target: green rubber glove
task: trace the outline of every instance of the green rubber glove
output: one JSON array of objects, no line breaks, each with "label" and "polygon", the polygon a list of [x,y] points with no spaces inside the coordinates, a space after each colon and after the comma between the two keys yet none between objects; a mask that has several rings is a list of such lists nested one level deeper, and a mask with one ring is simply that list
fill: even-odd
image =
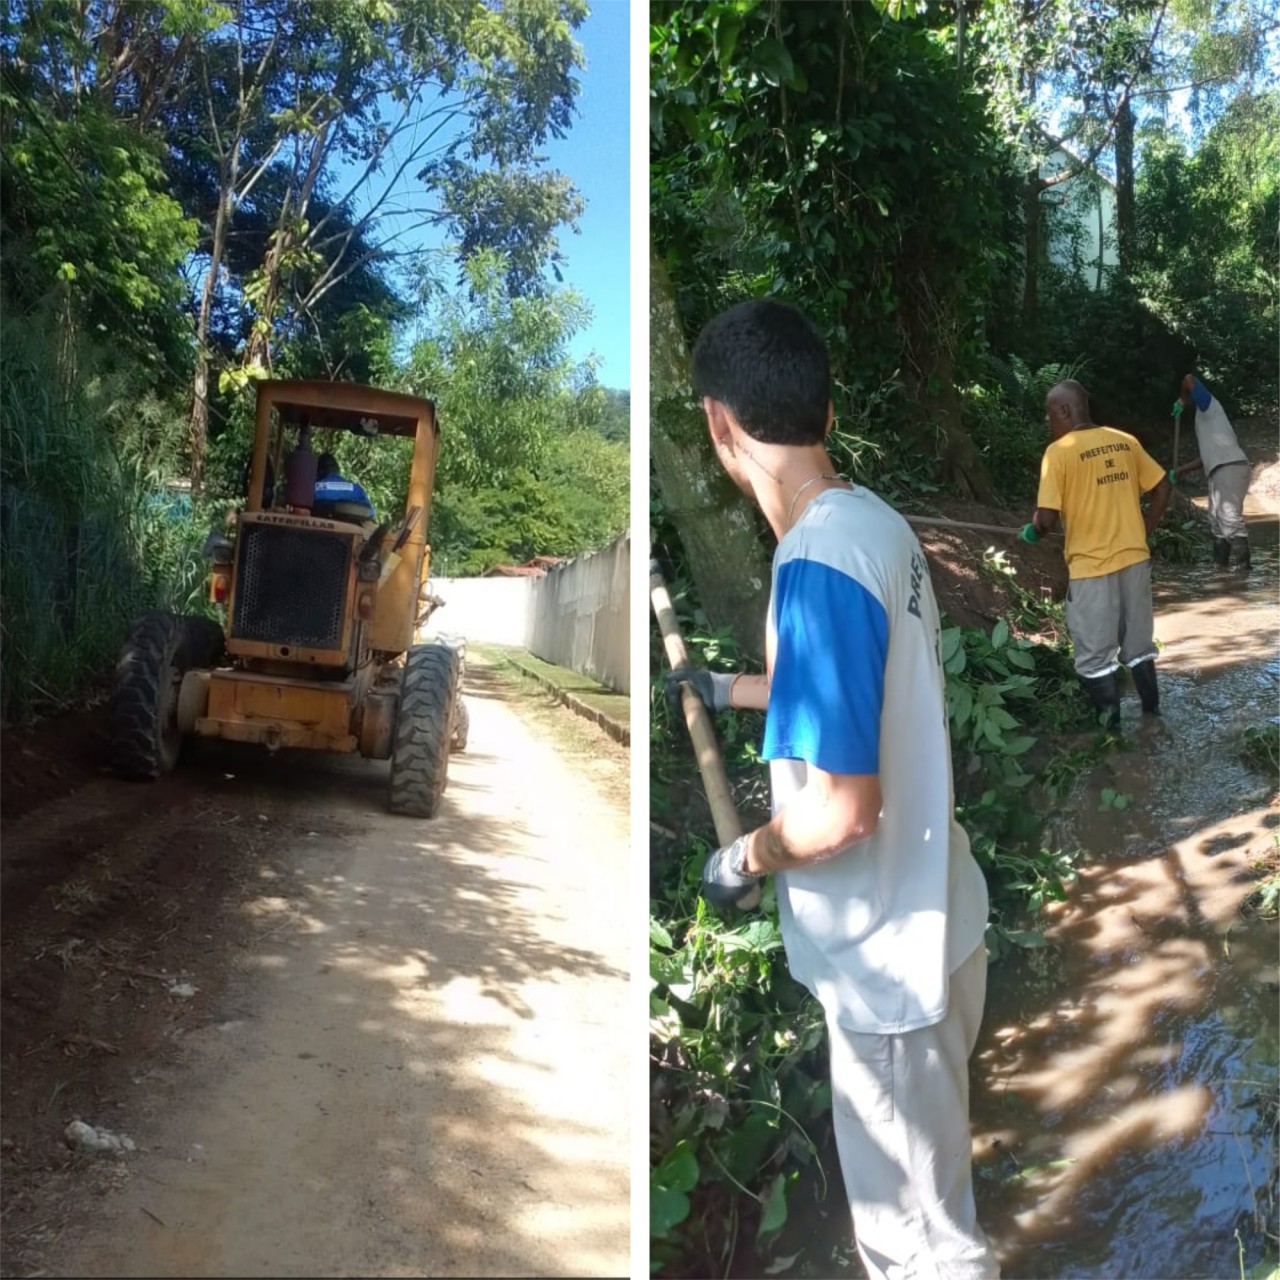
[{"label": "green rubber glove", "polygon": [[1039,543],[1040,537],[1033,523],[1028,523],[1023,528],[1018,535],[1021,540],[1030,543]]},{"label": "green rubber glove", "polygon": [[1178,483],[1178,472],[1174,469],[1169,469],[1167,472],[1167,477],[1171,485],[1176,487]]},{"label": "green rubber glove", "polygon": [[1171,412],[1171,416],[1175,421],[1181,418],[1185,407],[1180,399],[1174,402]]}]

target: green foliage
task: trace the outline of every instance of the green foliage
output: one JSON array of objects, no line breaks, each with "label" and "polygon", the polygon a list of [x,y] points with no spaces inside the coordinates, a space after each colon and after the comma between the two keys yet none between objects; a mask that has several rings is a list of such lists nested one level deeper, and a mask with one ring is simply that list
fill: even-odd
[{"label": "green foliage", "polygon": [[1043,365],[1033,371],[1020,356],[1010,355],[1006,360],[989,354],[987,360],[991,377],[963,388],[964,412],[971,437],[990,474],[1000,477],[1000,497],[1007,503],[1035,501],[1041,458],[1049,439],[1045,422],[1045,397],[1049,389],[1058,381],[1086,376],[1082,363]]},{"label": "green foliage", "polygon": [[1280,725],[1272,723],[1244,729],[1240,739],[1239,753],[1248,765],[1271,778],[1274,784],[1280,774]]},{"label": "green foliage", "polygon": [[444,576],[475,576],[498,564],[521,564],[536,555],[569,555],[576,549],[566,495],[522,467],[510,472],[503,486],[472,488],[458,486],[442,491],[434,504],[432,517],[434,564]]},{"label": "green foliage", "polygon": [[[825,1032],[821,1009],[787,974],[774,903],[758,918],[730,925],[715,918],[696,897],[699,857],[688,859],[682,884],[671,886],[676,898],[690,903],[690,915],[650,921],[650,1026],[655,1045],[661,1046],[661,1068],[655,1081],[653,1120],[660,1157],[651,1174],[651,1246],[656,1263],[670,1260],[694,1240],[701,1255],[722,1256],[731,1245],[739,1204],[747,1207],[757,1237],[772,1237],[786,1221],[786,1194],[799,1168],[812,1163],[817,1153],[809,1127],[830,1112],[830,1089],[815,1060]],[[699,1212],[690,1219],[691,1196],[696,1198]]]},{"label": "green foliage", "polygon": [[1203,520],[1195,517],[1171,521],[1167,516],[1157,528],[1148,541],[1154,555],[1167,562],[1177,564],[1191,564],[1204,559],[1207,543],[1207,527]]},{"label": "green foliage", "polygon": [[1250,414],[1273,409],[1277,396],[1275,334],[1280,321],[1277,228],[1280,223],[1280,92],[1239,96],[1209,130],[1193,155],[1173,133],[1152,128],[1137,188],[1137,215],[1143,256],[1138,282],[1156,310],[1193,350],[1196,367],[1228,406]]},{"label": "green foliage", "polygon": [[178,268],[196,243],[196,227],[168,192],[159,146],[91,104],[70,121],[62,120],[5,80],[0,86],[0,108],[6,116],[6,141],[0,153],[0,202],[4,244],[3,281],[12,306],[32,306],[57,289],[68,299],[71,311],[99,335],[110,335],[110,343],[151,364],[189,368],[189,327],[182,314],[187,291]]},{"label": "green foliage", "polygon": [[1117,277],[1103,290],[1092,289],[1087,280],[1059,268],[1046,266],[1041,273],[1046,302],[1037,333],[1018,345],[1032,363],[1043,358],[1086,370],[1094,420],[1123,429],[1167,420],[1168,407],[1177,394],[1179,381],[1192,361],[1192,348],[1172,329],[1158,309],[1131,284]]},{"label": "green foliage", "polygon": [[658,3],[653,9],[651,97],[651,205],[654,240],[674,282],[685,332],[691,335],[716,311],[746,296],[780,296],[801,304],[826,334],[833,356],[837,414],[843,424],[857,418],[860,404],[889,385],[903,388],[874,425],[878,441],[899,448],[904,436],[921,442],[926,459],[948,452],[935,433],[962,434],[951,391],[955,368],[978,355],[989,287],[1006,258],[999,204],[972,198],[975,191],[1001,189],[1004,160],[978,98],[965,92],[949,53],[920,21],[893,22],[865,3],[782,5],[724,3]]},{"label": "green foliage", "polygon": [[576,365],[568,355],[568,342],[589,315],[579,295],[560,289],[515,298],[506,290],[506,262],[499,254],[477,254],[467,267],[468,289],[465,294],[435,298],[422,323],[431,336],[416,342],[401,380],[406,389],[429,395],[437,402],[442,434],[432,536],[438,566],[449,575],[476,573],[498,563],[520,563],[535,554],[570,555],[599,548],[627,527],[629,458],[627,445],[605,439],[601,430],[612,402],[595,383],[590,364]]},{"label": "green foliage", "polygon": [[630,392],[626,390],[599,388],[598,393],[600,397],[598,431],[608,441],[628,445],[630,441]]},{"label": "green foliage", "polygon": [[437,404],[443,431],[438,473],[441,484],[501,485],[515,468],[536,468],[543,462],[552,434],[572,421],[574,383],[585,381],[589,371],[575,366],[566,352],[569,339],[588,320],[589,312],[579,295],[567,290],[533,297],[512,297],[505,288],[506,261],[496,253],[482,253],[467,266],[467,291],[431,299],[420,324],[428,335],[414,344],[404,376],[405,388],[431,395]]},{"label": "green foliage", "polygon": [[196,613],[203,609],[204,566],[198,555],[208,524],[205,512],[176,518],[161,495],[182,438],[184,418],[145,396],[151,373],[144,366],[122,367],[117,352],[108,359],[83,338],[74,348],[75,378],[68,377],[68,352],[58,319],[49,312],[14,316],[6,306],[1,339],[5,355],[0,371],[0,552],[5,568],[0,584],[0,619],[4,658],[0,695],[5,720],[56,708],[76,698],[112,664],[132,618],[149,607],[167,607]]},{"label": "green foliage", "polygon": [[969,833],[973,853],[986,875],[992,903],[992,921],[987,947],[996,957],[1010,946],[1035,944],[1035,932],[1015,928],[1011,922],[1022,913],[1039,911],[1046,901],[1064,897],[1064,885],[1074,877],[1071,855],[1042,844],[1044,815],[1027,801],[1027,792],[1037,778],[1024,764],[1038,740],[1026,729],[1051,718],[1046,709],[1062,691],[1057,672],[1061,657],[1053,647],[1015,638],[1007,621],[1001,619],[989,635],[977,628],[944,627],[941,639],[949,725],[956,764],[958,818]]},{"label": "green foliage", "polygon": [[1109,787],[1101,789],[1099,808],[1099,812],[1114,811],[1125,811],[1129,806],[1133,797],[1127,793]]}]

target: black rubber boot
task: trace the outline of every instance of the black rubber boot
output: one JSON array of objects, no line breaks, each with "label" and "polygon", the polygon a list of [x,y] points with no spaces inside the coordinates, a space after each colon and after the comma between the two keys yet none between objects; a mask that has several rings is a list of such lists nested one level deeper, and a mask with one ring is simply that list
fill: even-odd
[{"label": "black rubber boot", "polygon": [[1112,730],[1119,727],[1120,719],[1120,701],[1114,672],[1102,676],[1092,677],[1080,677],[1099,715],[1107,715],[1106,728]]},{"label": "black rubber boot", "polygon": [[1215,567],[1219,569],[1227,569],[1229,564],[1231,551],[1231,542],[1227,539],[1214,537],[1213,542],[1213,556]]},{"label": "black rubber boot", "polygon": [[1138,693],[1144,714],[1159,715],[1159,692],[1154,660],[1150,659],[1128,668],[1135,688]]},{"label": "black rubber boot", "polygon": [[1245,574],[1251,570],[1251,551],[1249,537],[1246,535],[1233,538],[1230,542],[1230,549],[1235,553],[1236,561],[1235,569]]}]

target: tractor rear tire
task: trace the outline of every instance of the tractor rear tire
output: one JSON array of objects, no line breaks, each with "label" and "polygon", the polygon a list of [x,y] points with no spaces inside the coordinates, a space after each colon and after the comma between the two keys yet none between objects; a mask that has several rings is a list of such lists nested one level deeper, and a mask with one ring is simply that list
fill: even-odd
[{"label": "tractor rear tire", "polygon": [[177,763],[184,740],[177,723],[178,692],[182,677],[188,670],[213,667],[221,658],[224,644],[222,629],[208,619],[183,617],[157,611],[143,616],[135,623],[117,664],[109,710],[110,738],[114,765],[123,776],[153,780],[173,770]]},{"label": "tractor rear tire", "polygon": [[447,783],[447,771],[453,726],[451,712],[457,697],[460,664],[455,650],[444,644],[424,643],[407,650],[393,742],[390,778],[389,807],[393,813],[430,818],[436,815]]},{"label": "tractor rear tire", "polygon": [[452,750],[459,753],[466,751],[469,732],[469,712],[465,701],[459,696],[457,706],[453,731]]}]

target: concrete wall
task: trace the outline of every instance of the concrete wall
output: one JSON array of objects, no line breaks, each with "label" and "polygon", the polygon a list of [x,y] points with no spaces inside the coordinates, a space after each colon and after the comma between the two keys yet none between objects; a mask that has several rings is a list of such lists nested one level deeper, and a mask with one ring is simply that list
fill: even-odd
[{"label": "concrete wall", "polygon": [[628,532],[597,553],[562,565],[534,582],[533,614],[527,647],[541,659],[578,671],[619,692],[629,692],[630,536]]},{"label": "concrete wall", "polygon": [[430,620],[426,630],[458,633],[473,642],[523,647],[545,661],[575,670],[621,692],[629,692],[630,536],[628,532],[597,553],[568,562],[540,578],[431,578],[431,590],[447,602]]}]

